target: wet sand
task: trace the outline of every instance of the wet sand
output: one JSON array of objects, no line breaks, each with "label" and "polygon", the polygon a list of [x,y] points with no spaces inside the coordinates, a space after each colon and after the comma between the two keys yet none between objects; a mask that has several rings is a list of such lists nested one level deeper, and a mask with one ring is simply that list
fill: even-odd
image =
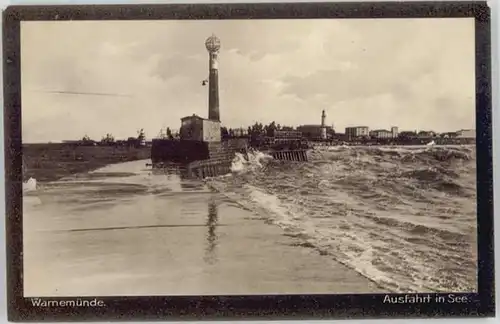
[{"label": "wet sand", "polygon": [[[150,295],[206,295],[316,293],[360,293],[383,292],[375,284],[352,270],[334,261],[327,255],[321,255],[313,249],[294,245],[293,238],[287,237],[279,227],[268,223],[216,193],[203,189],[192,190],[185,184],[174,190],[153,190],[142,181],[142,186],[130,182],[127,187],[132,194],[119,196],[108,194],[108,199],[103,195],[88,195],[96,189],[82,189],[81,185],[55,192],[49,187],[27,196],[25,200],[26,210],[24,217],[24,296],[117,296]],[[78,200],[85,193],[92,199]],[[124,173],[123,166],[113,171]]]}]

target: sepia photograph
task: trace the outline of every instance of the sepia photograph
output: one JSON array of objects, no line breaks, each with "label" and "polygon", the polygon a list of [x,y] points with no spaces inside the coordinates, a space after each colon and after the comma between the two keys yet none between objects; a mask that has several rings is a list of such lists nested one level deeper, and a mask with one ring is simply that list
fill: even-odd
[{"label": "sepia photograph", "polygon": [[[71,20],[62,11],[51,20],[26,20],[19,23],[20,125],[22,164],[22,296],[33,301],[54,297],[195,296],[322,295],[381,294],[384,304],[424,303],[431,295],[441,293],[478,294],[478,259],[478,163],[481,153],[477,149],[478,119],[476,18],[472,17],[425,17],[342,19],[285,19]],[[448,304],[472,301],[447,295]]]},{"label": "sepia photograph", "polygon": [[23,146],[24,158],[24,283],[26,296],[271,294],[276,293],[476,292],[476,212],[474,19],[368,20],[284,20],[240,21],[28,22],[21,24]]}]

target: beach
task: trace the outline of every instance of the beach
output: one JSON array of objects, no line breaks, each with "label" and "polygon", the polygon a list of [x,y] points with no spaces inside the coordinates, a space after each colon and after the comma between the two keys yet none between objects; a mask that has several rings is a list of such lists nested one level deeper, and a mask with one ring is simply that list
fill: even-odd
[{"label": "beach", "polygon": [[362,275],[338,262],[309,245],[299,242],[276,225],[221,193],[211,190],[203,181],[182,179],[174,172],[154,172],[145,166],[148,161],[144,160],[111,165],[90,173],[67,177],[55,182],[39,183],[36,190],[24,193],[24,296],[118,296],[167,295],[301,294],[314,293],[370,293],[387,291]]},{"label": "beach", "polygon": [[66,143],[40,143],[36,144],[23,144],[23,165],[24,169],[23,174],[25,182],[28,178],[33,178],[39,181],[54,181],[69,175],[88,172],[105,166],[111,164],[146,159],[150,157],[150,148],[143,146],[138,147],[114,145],[81,145]]}]

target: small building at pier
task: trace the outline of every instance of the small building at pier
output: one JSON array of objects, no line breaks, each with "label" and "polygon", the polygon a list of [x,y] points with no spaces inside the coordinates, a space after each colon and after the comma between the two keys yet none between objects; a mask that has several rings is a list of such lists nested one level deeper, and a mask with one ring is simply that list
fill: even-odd
[{"label": "small building at pier", "polygon": [[212,120],[203,118],[194,114],[192,116],[188,116],[181,119],[180,138],[182,140],[197,141],[206,142],[221,142],[221,123],[216,120]]}]

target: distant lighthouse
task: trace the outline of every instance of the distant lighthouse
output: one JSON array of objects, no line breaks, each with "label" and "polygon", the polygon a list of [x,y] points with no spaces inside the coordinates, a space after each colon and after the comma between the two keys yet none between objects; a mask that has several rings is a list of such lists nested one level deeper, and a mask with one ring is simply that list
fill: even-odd
[{"label": "distant lighthouse", "polygon": [[209,108],[208,119],[220,122],[219,103],[218,75],[218,54],[221,45],[218,37],[213,34],[209,37],[208,37],[205,43],[206,48],[209,53],[209,77],[208,81],[209,91]]},{"label": "distant lighthouse", "polygon": [[326,115],[325,110],[322,111],[321,120],[321,139],[327,139],[326,125],[325,123],[326,119]]}]

